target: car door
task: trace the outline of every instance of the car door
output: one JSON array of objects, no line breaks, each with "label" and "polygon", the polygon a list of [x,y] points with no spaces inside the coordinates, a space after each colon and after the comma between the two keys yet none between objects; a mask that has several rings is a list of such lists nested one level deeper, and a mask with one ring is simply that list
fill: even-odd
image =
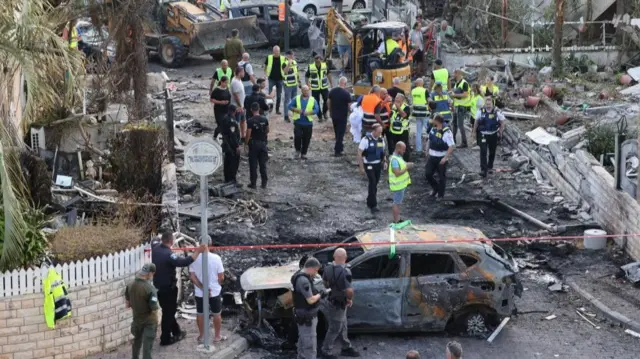
[{"label": "car door", "polygon": [[241,11],[242,16],[256,16],[258,24],[261,30],[267,37],[269,42],[272,43],[274,42],[271,28],[270,23],[265,15],[264,7],[261,4],[256,6],[244,7]]},{"label": "car door", "polygon": [[452,312],[463,304],[468,283],[466,277],[461,275],[457,256],[448,252],[414,252],[408,256],[408,277],[405,300],[403,304],[403,317],[404,327],[418,330],[439,331],[444,329]]},{"label": "car door", "polygon": [[363,255],[361,259],[355,260],[351,264],[352,278],[352,286],[354,290],[354,299],[352,307],[347,310],[348,325],[350,329],[358,331],[375,331],[402,327],[402,300],[407,279],[403,276],[405,263],[403,254],[398,252],[393,259],[389,259],[389,253],[382,252],[374,255]]}]

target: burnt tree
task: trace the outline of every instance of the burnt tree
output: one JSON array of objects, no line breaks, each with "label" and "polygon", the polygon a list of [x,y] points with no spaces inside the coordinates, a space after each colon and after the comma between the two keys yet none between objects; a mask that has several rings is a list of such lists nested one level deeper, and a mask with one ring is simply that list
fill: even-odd
[{"label": "burnt tree", "polygon": [[563,34],[564,15],[565,9],[565,0],[555,0],[555,6],[556,10],[555,14],[554,29],[553,56],[552,54],[554,74],[557,76],[561,75],[563,72],[563,60],[562,56]]}]

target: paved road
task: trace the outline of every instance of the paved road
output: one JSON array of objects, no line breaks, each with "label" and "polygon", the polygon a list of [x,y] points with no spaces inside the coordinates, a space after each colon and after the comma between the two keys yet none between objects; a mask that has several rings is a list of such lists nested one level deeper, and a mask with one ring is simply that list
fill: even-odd
[{"label": "paved road", "polygon": [[[462,343],[465,359],[526,359],[530,358],[613,359],[637,359],[640,340],[625,334],[621,328],[615,327],[597,316],[595,320],[600,329],[596,329],[587,323],[576,314],[576,308],[585,307],[590,313],[597,313],[573,293],[551,293],[546,289],[548,277],[543,274],[528,272],[523,274],[524,284],[527,289],[518,304],[519,312],[543,311],[545,313],[534,313],[522,314],[512,319],[492,345],[478,339],[454,337],[443,334],[396,334],[364,335],[354,336],[352,342],[361,353],[363,358],[403,359],[406,352],[412,349],[418,350],[423,358],[444,358],[444,349],[448,341],[456,340]],[[249,350],[240,359],[293,358],[293,352],[276,356],[262,350]],[[548,321],[543,318],[554,313],[558,318]]]}]

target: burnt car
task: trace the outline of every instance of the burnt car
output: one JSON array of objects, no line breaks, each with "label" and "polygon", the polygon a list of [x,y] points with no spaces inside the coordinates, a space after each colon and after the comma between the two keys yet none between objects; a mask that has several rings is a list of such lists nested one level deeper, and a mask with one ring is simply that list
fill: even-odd
[{"label": "burnt car", "polygon": [[[360,233],[347,239],[343,243],[359,243],[359,246],[345,247],[348,253],[352,276],[352,284],[356,296],[352,306],[347,312],[349,332],[430,331],[441,331],[451,328],[460,329],[470,335],[483,335],[500,321],[501,317],[512,315],[515,311],[514,296],[520,296],[523,290],[517,275],[518,270],[514,260],[506,252],[486,238],[482,232],[473,228],[448,225],[414,225],[391,233],[389,228]],[[245,306],[250,317],[259,324],[264,319],[291,320],[293,307],[290,278],[300,267],[302,260],[284,266],[251,268],[241,275],[241,285],[245,292]],[[334,247],[320,250],[312,254],[323,264],[330,263]],[[318,333],[324,334],[326,327],[326,302],[320,306]],[[391,241],[393,235],[393,241],[404,244],[391,246],[375,244]],[[315,285],[322,288],[321,276],[316,276]],[[473,239],[480,240],[472,242],[460,242]]]}]

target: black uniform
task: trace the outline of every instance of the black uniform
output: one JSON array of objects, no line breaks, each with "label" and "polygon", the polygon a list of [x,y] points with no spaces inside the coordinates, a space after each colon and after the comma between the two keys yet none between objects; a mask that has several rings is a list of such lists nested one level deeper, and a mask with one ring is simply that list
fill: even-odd
[{"label": "black uniform", "polygon": [[351,343],[348,338],[346,309],[347,301],[347,297],[346,290],[351,288],[351,283],[352,277],[350,269],[345,265],[331,263],[325,267],[323,275],[323,281],[331,290],[328,296],[329,307],[327,312],[328,322],[328,327],[322,347],[322,353],[332,355],[335,342],[339,339],[342,351],[351,350]]},{"label": "black uniform", "polygon": [[260,115],[264,115],[264,114],[269,112],[269,107],[266,102],[264,95],[259,92],[253,92],[245,98],[244,104],[244,108],[248,110],[250,110],[253,103],[258,103],[260,107]]},{"label": "black uniform", "polygon": [[190,265],[194,261],[192,257],[185,257],[179,256],[161,242],[152,248],[152,261],[156,266],[156,271],[152,282],[158,291],[158,299],[162,312],[161,330],[162,330],[160,344],[169,344],[171,341],[171,336],[178,337],[181,333],[180,327],[176,321],[175,316],[177,308],[177,296],[178,294],[176,272],[176,267],[185,267]]},{"label": "black uniform", "polygon": [[247,121],[247,128],[251,128],[251,136],[249,140],[249,154],[250,178],[251,186],[255,187],[257,180],[257,170],[258,164],[260,168],[261,184],[263,188],[267,186],[267,170],[266,163],[268,159],[267,140],[267,135],[269,123],[266,117],[262,116],[255,116]]},{"label": "black uniform", "polygon": [[220,132],[223,138],[222,148],[224,155],[223,169],[225,182],[236,182],[236,177],[240,161],[240,155],[239,150],[241,143],[240,131],[238,123],[235,119],[235,116],[227,114],[223,119],[218,127],[214,130],[214,138],[216,138]]}]

